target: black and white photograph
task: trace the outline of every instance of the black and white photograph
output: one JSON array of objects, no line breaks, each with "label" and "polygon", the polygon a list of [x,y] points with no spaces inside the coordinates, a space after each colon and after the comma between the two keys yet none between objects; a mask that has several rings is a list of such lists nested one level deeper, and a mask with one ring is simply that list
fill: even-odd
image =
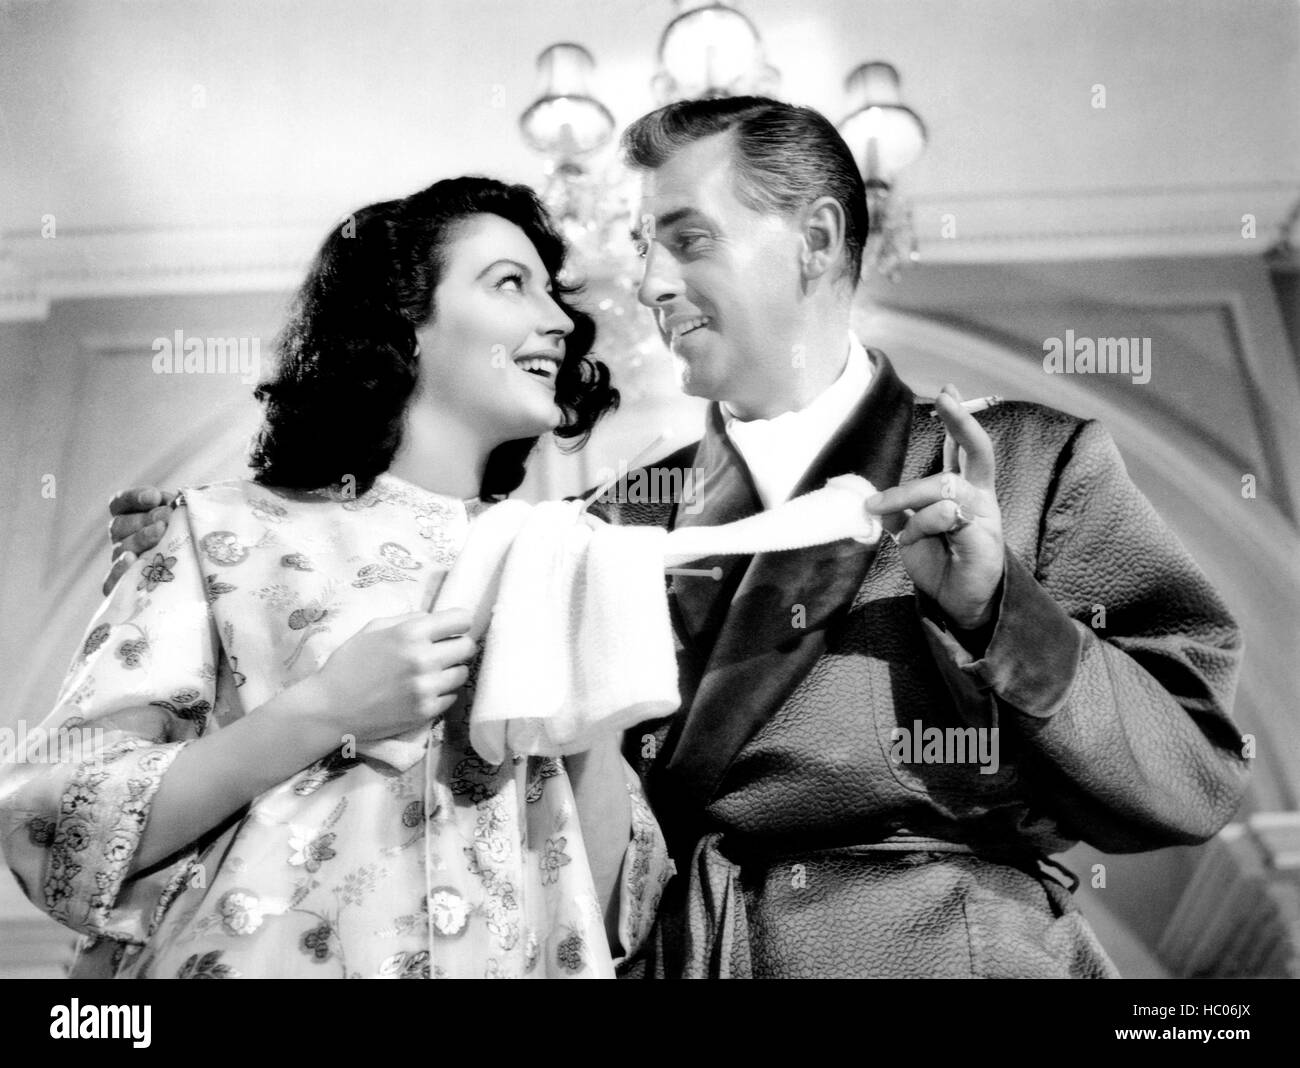
[{"label": "black and white photograph", "polygon": [[1094,1021],[1098,1040],[1250,1044],[1252,983],[1300,974],[1300,5],[1286,0],[0,0],[0,669],[0,977],[41,1010],[33,1035],[144,1046],[171,998],[132,1014],[96,979],[873,979],[905,998],[912,979],[1150,980]]}]

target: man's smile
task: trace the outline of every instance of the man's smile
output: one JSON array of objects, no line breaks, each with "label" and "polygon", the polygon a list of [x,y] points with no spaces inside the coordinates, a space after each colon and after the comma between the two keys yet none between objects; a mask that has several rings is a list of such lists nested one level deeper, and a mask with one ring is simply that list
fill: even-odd
[{"label": "man's smile", "polygon": [[686,336],[712,323],[711,317],[700,315],[674,318],[665,322],[664,327],[669,339],[670,344],[674,345]]}]

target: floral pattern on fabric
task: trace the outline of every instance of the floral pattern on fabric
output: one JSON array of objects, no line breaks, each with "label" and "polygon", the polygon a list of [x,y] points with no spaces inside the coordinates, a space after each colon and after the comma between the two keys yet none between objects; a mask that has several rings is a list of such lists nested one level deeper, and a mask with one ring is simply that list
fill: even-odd
[{"label": "floral pattern on fabric", "polygon": [[[241,481],[186,491],[157,550],[136,562],[92,621],[45,729],[67,726],[100,732],[92,759],[51,765],[13,765],[0,775],[0,847],[31,898],[58,920],[86,935],[74,977],[283,978],[613,977],[613,966],[568,778],[561,760],[533,757],[491,766],[469,747],[467,715],[476,676],[472,671],[465,699],[430,729],[427,760],[401,773],[342,745],[255,800],[244,812],[155,869],[130,873],[153,799],[177,754],[196,740],[216,733],[316,670],[339,645],[373,619],[428,609],[464,540],[469,518],[464,505],[384,475],[368,493],[279,491]],[[663,842],[630,769],[625,768],[635,816],[620,888],[620,937],[628,950],[648,935],[669,864]]]},{"label": "floral pattern on fabric", "polygon": [[145,566],[141,574],[138,588],[148,591],[153,591],[160,583],[173,581],[175,576],[172,570],[178,559],[174,556],[167,557],[159,553],[154,555],[152,561]]}]

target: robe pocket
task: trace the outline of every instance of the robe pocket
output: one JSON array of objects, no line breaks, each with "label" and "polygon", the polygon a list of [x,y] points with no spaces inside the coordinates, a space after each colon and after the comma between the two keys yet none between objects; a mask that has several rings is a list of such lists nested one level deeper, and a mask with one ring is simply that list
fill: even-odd
[{"label": "robe pocket", "polygon": [[[964,724],[940,702],[878,700],[872,703],[871,713],[882,758],[896,781],[910,792],[941,799],[960,818],[973,817],[1016,801],[1023,793],[1014,739],[1007,736],[1011,732],[994,727],[978,727]],[[909,711],[924,708],[924,716]]]},{"label": "robe pocket", "polygon": [[1038,877],[1005,865],[981,862],[971,871],[971,882],[964,906],[971,951],[972,973],[980,978],[1119,978],[1118,973],[1067,889],[1046,877]]},{"label": "robe pocket", "polygon": [[927,647],[910,593],[856,604],[841,628],[831,634],[828,652],[834,659],[834,672],[824,686],[834,695],[845,695],[855,714],[863,717],[874,737],[874,744],[893,779],[910,793],[935,797],[964,817],[1008,804],[1019,796],[1018,741],[1011,730],[1000,728],[995,710],[957,708]]}]

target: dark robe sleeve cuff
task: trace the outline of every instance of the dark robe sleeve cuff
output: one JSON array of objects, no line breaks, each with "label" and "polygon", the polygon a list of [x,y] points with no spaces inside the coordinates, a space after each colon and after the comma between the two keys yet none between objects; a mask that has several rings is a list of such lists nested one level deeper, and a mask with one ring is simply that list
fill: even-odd
[{"label": "dark robe sleeve cuff", "polygon": [[958,632],[949,624],[937,603],[922,593],[917,594],[922,626],[936,661],[955,699],[960,703],[985,704],[990,694],[1011,708],[1038,719],[1052,716],[1066,700],[1081,659],[1084,638],[1078,627],[1010,551],[1006,551],[1000,598],[991,632]]}]

